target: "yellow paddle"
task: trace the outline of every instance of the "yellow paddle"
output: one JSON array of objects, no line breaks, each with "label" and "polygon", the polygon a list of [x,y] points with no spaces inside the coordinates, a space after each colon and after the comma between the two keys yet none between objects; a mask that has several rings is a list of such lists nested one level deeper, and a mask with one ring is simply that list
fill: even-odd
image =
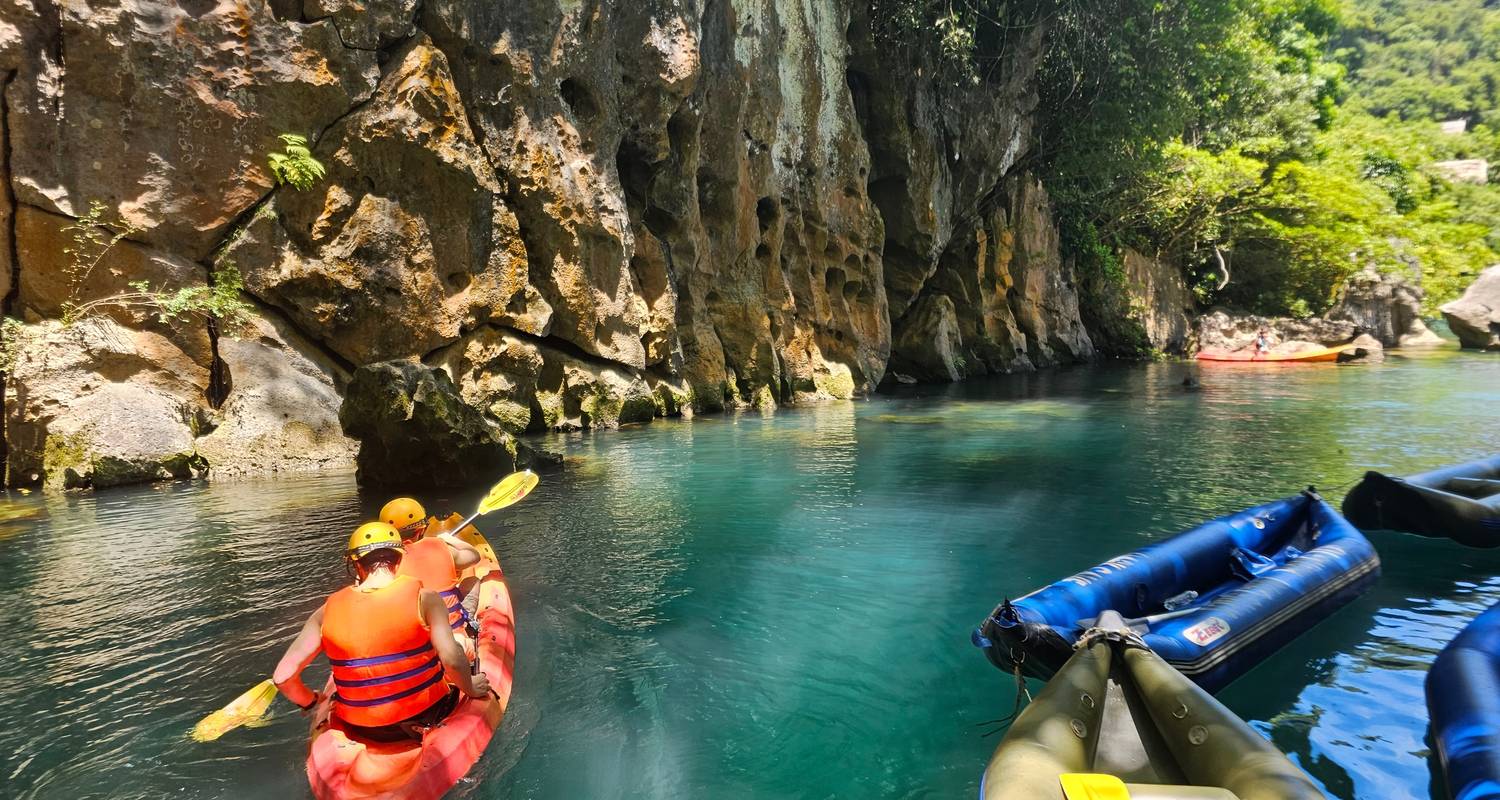
[{"label": "yellow paddle", "polygon": [[266,679],[236,698],[223,708],[207,716],[196,725],[191,733],[191,738],[200,742],[213,741],[228,731],[259,718],[264,714],[278,693],[271,679]]},{"label": "yellow paddle", "polygon": [[[212,713],[197,723],[191,733],[191,738],[200,742],[213,741],[229,731],[258,719],[265,714],[277,693],[272,681],[267,679],[248,690],[219,710]],[[477,529],[466,535],[462,534],[478,517],[510,506],[525,498],[539,482],[539,477],[528,469],[509,475],[491,488],[480,502],[474,514],[463,520],[454,530],[466,541],[478,548],[484,557],[498,561],[494,551]]]},{"label": "yellow paddle", "polygon": [[479,504],[475,513],[448,530],[478,549],[483,557],[498,563],[498,559],[494,551],[482,534],[476,529],[470,529],[471,525],[478,517],[517,503],[531,492],[539,482],[539,477],[529,470],[524,470],[508,476],[491,488]]},{"label": "yellow paddle", "polygon": [[1067,800],[1130,800],[1130,793],[1125,784],[1117,777],[1105,774],[1070,773],[1059,775],[1064,795]]}]

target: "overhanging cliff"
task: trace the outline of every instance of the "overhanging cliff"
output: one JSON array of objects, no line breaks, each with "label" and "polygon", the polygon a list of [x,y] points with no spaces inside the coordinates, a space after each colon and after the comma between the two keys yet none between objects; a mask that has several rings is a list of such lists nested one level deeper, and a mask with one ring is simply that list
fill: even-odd
[{"label": "overhanging cliff", "polygon": [[[1044,188],[1015,169],[1030,141],[1033,75],[1045,30],[1020,32],[988,84],[960,88],[874,41],[861,4],[843,0],[683,0],[633,4],[592,0],[369,0],[139,2],[0,0],[0,71],[5,85],[3,170],[16,203],[0,203],[0,228],[15,239],[0,271],[17,285],[5,311],[29,324],[7,385],[6,430],[13,451],[11,481],[98,485],[208,468],[229,473],[347,466],[353,446],[336,427],[336,403],[350,369],[379,360],[414,359],[449,370],[463,399],[511,431],[602,426],[743,404],[768,405],[872,392],[890,370],[932,381],[1092,358],[1069,260],[1060,252]],[[164,325],[138,310],[111,309],[81,328],[56,322],[67,296],[98,300],[142,278],[162,287],[192,285],[231,263],[243,276],[258,317],[236,346],[203,326]],[[63,230],[97,201],[134,229],[81,286],[70,285]],[[306,192],[275,186],[264,160],[281,132],[306,133],[329,174]],[[112,423],[120,412],[152,420],[151,433],[123,438]]]}]

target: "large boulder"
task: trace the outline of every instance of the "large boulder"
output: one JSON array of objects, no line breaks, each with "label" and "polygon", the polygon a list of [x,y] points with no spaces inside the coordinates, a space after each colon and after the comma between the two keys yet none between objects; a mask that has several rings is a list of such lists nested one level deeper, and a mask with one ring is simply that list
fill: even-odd
[{"label": "large boulder", "polygon": [[1329,319],[1351,322],[1360,330],[1372,336],[1386,347],[1405,347],[1439,345],[1444,341],[1427,328],[1421,317],[1421,305],[1424,293],[1421,287],[1410,282],[1397,273],[1385,272],[1370,267],[1353,274],[1346,279],[1337,303],[1325,316]]},{"label": "large boulder", "polygon": [[201,320],[178,325],[176,332],[132,329],[105,315],[90,316],[69,326],[53,319],[12,329],[14,362],[6,384],[5,429],[9,453],[9,484],[70,490],[213,475],[232,476],[353,469],[356,444],[343,435],[337,419],[339,370],[272,313],[252,313],[241,328],[211,341]]},{"label": "large boulder", "polygon": [[1495,265],[1485,270],[1474,283],[1468,287],[1461,298],[1444,305],[1440,309],[1452,330],[1465,348],[1500,350],[1500,265]]},{"label": "large boulder", "polygon": [[338,416],[346,433],[359,440],[358,479],[362,485],[412,487],[455,487],[487,483],[519,467],[549,465],[556,461],[527,447],[505,431],[502,426],[464,401],[448,374],[441,369],[404,361],[387,361],[360,367],[352,376]]},{"label": "large boulder", "polygon": [[215,476],[241,476],[353,470],[358,443],[344,435],[337,415],[342,400],[337,388],[342,376],[338,364],[319,356],[317,348],[304,340],[277,313],[265,310],[246,321],[242,328],[217,339],[217,349],[228,384],[223,404],[210,414],[213,429],[202,432],[195,447]]},{"label": "large boulder", "polygon": [[195,433],[209,424],[201,399],[208,386],[208,371],[159,333],[131,330],[101,316],[68,327],[54,320],[8,332],[14,338],[14,361],[7,383],[5,432],[9,449],[9,482],[14,485],[40,483],[50,489],[101,487],[163,479],[189,478],[208,466],[195,451]]}]

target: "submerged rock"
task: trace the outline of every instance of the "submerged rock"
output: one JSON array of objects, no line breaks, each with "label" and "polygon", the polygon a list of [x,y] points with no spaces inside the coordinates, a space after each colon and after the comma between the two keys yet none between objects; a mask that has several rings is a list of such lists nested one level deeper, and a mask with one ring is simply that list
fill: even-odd
[{"label": "submerged rock", "polygon": [[1485,270],[1474,283],[1467,288],[1461,298],[1442,306],[1441,310],[1450,327],[1465,348],[1500,350],[1500,265],[1494,265]]},{"label": "submerged rock", "polygon": [[410,362],[390,361],[360,367],[352,376],[338,416],[346,432],[359,440],[358,479],[363,485],[403,487],[451,487],[486,484],[518,468],[552,466],[558,459],[523,445],[494,421],[464,402],[446,371]]}]

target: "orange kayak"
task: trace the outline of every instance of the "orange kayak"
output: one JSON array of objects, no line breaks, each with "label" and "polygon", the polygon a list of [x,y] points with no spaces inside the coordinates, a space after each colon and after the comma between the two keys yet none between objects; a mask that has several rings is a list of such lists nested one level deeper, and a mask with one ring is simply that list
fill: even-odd
[{"label": "orange kayak", "polygon": [[1200,351],[1196,356],[1198,360],[1222,362],[1258,362],[1274,363],[1297,362],[1332,362],[1337,360],[1340,354],[1350,348],[1349,344],[1335,347],[1314,349],[1288,353],[1260,353],[1250,349],[1235,351],[1211,350]]},{"label": "orange kayak", "polygon": [[314,795],[321,800],[438,800],[462,778],[483,754],[504,715],[512,689],[515,649],[513,609],[504,577],[496,562],[486,559],[478,568],[490,568],[481,580],[478,610],[480,664],[495,694],[483,699],[463,698],[453,712],[441,725],[427,732],[421,742],[376,743],[359,740],[342,729],[338,720],[331,715],[332,680],[313,714],[312,740],[305,768]]}]

